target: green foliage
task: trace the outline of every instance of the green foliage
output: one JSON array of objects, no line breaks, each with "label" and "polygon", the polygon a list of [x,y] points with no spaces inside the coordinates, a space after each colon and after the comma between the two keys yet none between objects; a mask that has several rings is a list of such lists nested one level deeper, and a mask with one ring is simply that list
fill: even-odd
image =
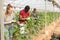
[{"label": "green foliage", "polygon": [[[38,12],[38,15],[36,20],[33,19],[31,15],[30,18],[30,19],[26,21],[26,24],[24,25],[25,29],[25,34],[20,34],[20,27],[22,26],[18,25],[20,24],[14,23],[14,27],[11,31],[11,34],[12,32],[14,39],[16,36],[18,40],[32,40],[32,36],[38,33],[39,31],[40,30],[46,26],[44,25],[47,25],[51,23],[53,21],[59,18],[60,17],[60,13],[58,12]],[[15,19],[17,22],[19,17],[18,16],[18,12],[15,12]]]},{"label": "green foliage", "polygon": [[15,17],[14,20],[18,21],[19,17],[19,12],[15,11],[14,12]]}]

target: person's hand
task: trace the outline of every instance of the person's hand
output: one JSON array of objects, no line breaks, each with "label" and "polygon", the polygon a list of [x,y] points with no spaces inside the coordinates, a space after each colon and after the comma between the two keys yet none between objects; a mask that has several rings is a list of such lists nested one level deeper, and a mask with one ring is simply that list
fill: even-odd
[{"label": "person's hand", "polygon": [[26,18],[22,18],[22,20],[26,20]]},{"label": "person's hand", "polygon": [[10,21],[13,22],[17,22],[14,20]]}]

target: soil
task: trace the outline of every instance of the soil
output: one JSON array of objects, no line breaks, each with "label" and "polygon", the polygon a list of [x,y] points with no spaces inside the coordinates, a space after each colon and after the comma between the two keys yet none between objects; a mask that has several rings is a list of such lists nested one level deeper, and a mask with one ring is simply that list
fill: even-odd
[{"label": "soil", "polygon": [[56,36],[59,36],[60,34],[60,18],[56,20],[52,22],[52,23],[47,26],[45,26],[45,28],[41,30],[40,31],[37,35],[33,36],[33,40],[50,40],[52,35],[53,35],[54,32]]}]

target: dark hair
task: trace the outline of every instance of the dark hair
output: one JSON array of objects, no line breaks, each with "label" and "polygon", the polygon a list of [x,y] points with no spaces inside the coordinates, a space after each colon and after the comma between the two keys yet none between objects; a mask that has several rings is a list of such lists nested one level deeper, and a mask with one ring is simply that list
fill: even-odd
[{"label": "dark hair", "polygon": [[34,8],[33,11],[36,11],[36,8]]},{"label": "dark hair", "polygon": [[7,6],[5,15],[8,15],[9,14],[8,11],[10,8],[14,8],[10,5],[12,4],[8,4]]},{"label": "dark hair", "polygon": [[26,5],[28,6],[25,6],[24,11],[27,12],[30,10],[30,6]]},{"label": "dark hair", "polygon": [[36,12],[36,8],[34,8],[33,11],[34,14]]}]

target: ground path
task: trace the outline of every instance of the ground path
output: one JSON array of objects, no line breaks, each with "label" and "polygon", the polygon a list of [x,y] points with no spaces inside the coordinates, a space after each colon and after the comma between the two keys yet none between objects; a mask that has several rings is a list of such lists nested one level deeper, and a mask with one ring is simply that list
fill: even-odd
[{"label": "ground path", "polygon": [[45,27],[41,32],[34,36],[33,35],[33,40],[50,40],[51,38],[51,36],[54,32],[57,36],[58,35],[60,34],[60,18],[58,18],[58,19],[54,21],[50,24],[47,26],[45,26]]}]

